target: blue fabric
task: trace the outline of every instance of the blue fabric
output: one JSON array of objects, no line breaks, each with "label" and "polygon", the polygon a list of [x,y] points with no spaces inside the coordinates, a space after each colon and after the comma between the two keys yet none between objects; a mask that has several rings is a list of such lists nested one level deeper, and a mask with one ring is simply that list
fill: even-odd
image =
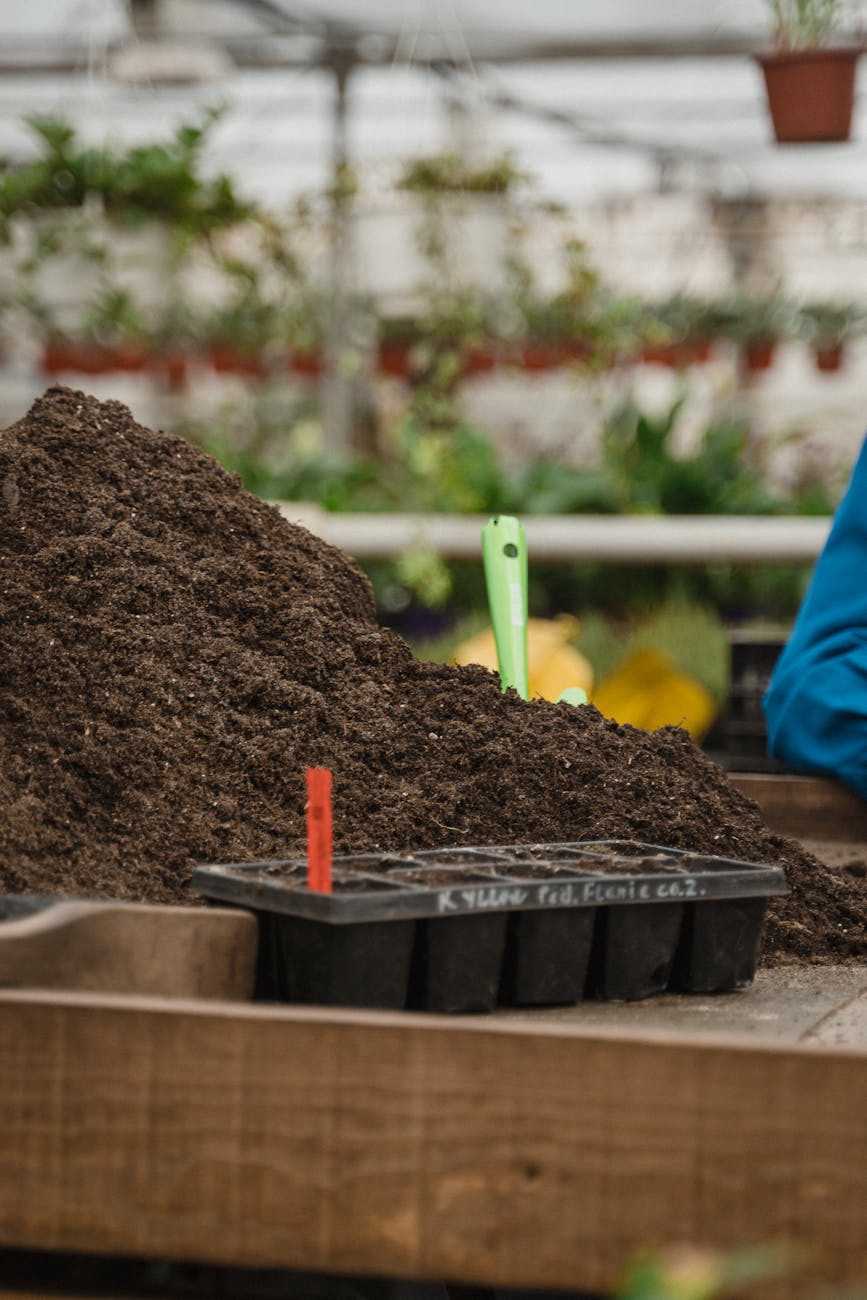
[{"label": "blue fabric", "polygon": [[770,752],[795,771],[838,777],[867,800],[867,440],[864,441],[845,496],[838,507],[827,542],[820,556],[788,642],[775,667],[763,704],[767,722]]}]

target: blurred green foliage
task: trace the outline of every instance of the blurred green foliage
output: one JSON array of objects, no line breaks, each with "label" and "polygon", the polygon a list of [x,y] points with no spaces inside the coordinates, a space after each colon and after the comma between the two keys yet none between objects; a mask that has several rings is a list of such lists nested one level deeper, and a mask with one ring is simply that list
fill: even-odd
[{"label": "blurred green foliage", "polygon": [[48,116],[25,119],[35,137],[39,153],[30,161],[0,168],[0,218],[5,222],[15,214],[82,206],[90,200],[98,201],[106,215],[131,225],[154,216],[172,225],[178,234],[205,235],[248,218],[254,209],[237,196],[232,180],[224,174],[206,178],[200,163],[207,136],[220,114],[218,109],[207,109],[198,121],[181,125],[167,141],[138,145],[122,150],[106,146],[93,147],[84,145],[71,125],[62,118]]},{"label": "blurred green foliage", "polygon": [[[270,499],[312,501],[331,511],[394,511],[520,515],[588,513],[748,515],[831,514],[835,496],[816,470],[807,468],[789,493],[768,485],[765,446],[742,415],[711,422],[690,453],[678,454],[673,441],[681,403],[654,417],[627,402],[605,422],[596,459],[585,469],[539,454],[513,469],[504,466],[493,437],[457,418],[451,427],[429,427],[411,405],[405,418],[388,432],[377,452],[339,457],[325,453],[312,410],[285,433],[286,410],[262,395],[252,413],[248,404],[235,426],[207,420],[187,425],[182,431],[209,450],[258,494]],[[809,566],[607,566],[588,564],[534,564],[530,561],[530,601],[532,612],[544,616],[564,610],[575,613],[595,607],[614,612],[646,610],[677,600],[706,605],[730,619],[792,617],[800,601],[809,575]],[[370,564],[369,571],[386,617],[400,622],[408,609],[445,608],[454,619],[486,604],[480,563],[445,563],[433,555],[418,552],[398,562]]]},{"label": "blurred green foliage", "polygon": [[684,1245],[637,1257],[630,1266],[622,1283],[616,1293],[617,1300],[709,1300],[728,1295],[749,1284],[775,1278],[790,1271],[793,1263],[791,1253],[781,1248],[769,1246],[724,1251]]}]

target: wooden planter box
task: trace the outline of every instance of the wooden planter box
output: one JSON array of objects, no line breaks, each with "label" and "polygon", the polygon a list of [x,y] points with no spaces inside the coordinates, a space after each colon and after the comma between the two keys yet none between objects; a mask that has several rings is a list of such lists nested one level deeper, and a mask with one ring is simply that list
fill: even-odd
[{"label": "wooden planter box", "polygon": [[844,1288],[867,1278],[867,1055],[857,1052],[543,1024],[20,991],[1,995],[0,1086],[0,1246],[521,1287],[609,1291],[634,1252],[679,1242],[722,1248],[781,1241],[797,1247],[803,1267],[762,1290],[770,1296],[803,1296],[818,1286]]}]

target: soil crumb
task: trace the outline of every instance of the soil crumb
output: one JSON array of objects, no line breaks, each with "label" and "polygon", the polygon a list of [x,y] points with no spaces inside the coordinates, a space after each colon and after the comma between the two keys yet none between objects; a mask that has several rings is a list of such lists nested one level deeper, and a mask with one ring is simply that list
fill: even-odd
[{"label": "soil crumb", "polygon": [[827,868],[796,844],[769,833],[759,812],[679,728],[649,734],[605,719],[594,708],[521,701],[486,670],[419,663],[401,638],[378,626],[368,580],[353,562],[242,489],[239,480],[185,440],[139,427],[124,405],[53,387],[0,440],[0,890],[117,897],[162,902],[193,901],[186,886],[194,863],[285,856],[304,850],[305,766],[327,766],[334,772],[335,849],[339,852],[619,837],[785,866],[792,893],[771,905],[764,960],[815,962],[867,958],[867,881],[856,871]]}]

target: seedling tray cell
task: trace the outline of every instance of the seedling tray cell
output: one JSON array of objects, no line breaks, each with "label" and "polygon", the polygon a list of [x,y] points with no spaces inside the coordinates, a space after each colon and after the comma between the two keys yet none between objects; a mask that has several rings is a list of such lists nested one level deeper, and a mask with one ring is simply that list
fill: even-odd
[{"label": "seedling tray cell", "polygon": [[486,914],[467,914],[419,921],[410,987],[409,1008],[440,1013],[489,1012],[497,1007],[508,920],[506,911]]},{"label": "seedling tray cell", "polygon": [[685,992],[710,993],[748,987],[754,977],[767,901],[760,898],[743,898],[710,903],[700,903],[687,906],[674,973],[674,985]]},{"label": "seedling tray cell", "polygon": [[596,909],[590,907],[511,912],[500,994],[500,1005],[520,1006],[569,1005],[582,1000],[593,943]]},{"label": "seedling tray cell", "polygon": [[405,1006],[415,927],[413,922],[362,922],[356,925],[338,927],[305,918],[286,916],[277,921],[278,990],[277,1001],[399,1009]]},{"label": "seedling tray cell", "polygon": [[252,908],[261,923],[260,994],[281,1000],[417,1008],[443,1012],[487,1011],[498,1005],[526,1006],[577,1002],[585,993],[608,999],[636,999],[674,988],[701,993],[742,988],[753,978],[767,898],[787,890],[780,867],[706,856],[641,842],[600,840],[549,844],[464,846],[387,855],[368,853],[334,859],[332,893],[308,890],[304,863],[298,859],[200,866],[193,875],[193,887],[211,901]]},{"label": "seedling tray cell", "polygon": [[628,1001],[641,999],[661,993],[668,988],[677,949],[684,908],[681,903],[661,903],[651,907],[635,904],[599,909],[597,933],[594,944],[594,960],[591,970],[590,993],[607,1000]]}]

